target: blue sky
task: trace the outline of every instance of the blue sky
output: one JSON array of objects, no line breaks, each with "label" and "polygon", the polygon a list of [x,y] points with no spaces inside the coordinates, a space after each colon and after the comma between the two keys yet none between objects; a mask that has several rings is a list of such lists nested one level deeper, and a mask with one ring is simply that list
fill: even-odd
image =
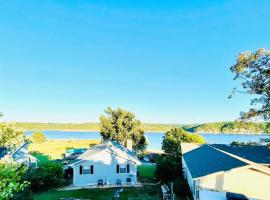
[{"label": "blue sky", "polygon": [[216,121],[235,120],[241,111],[249,108],[249,97],[239,95],[230,100],[226,98],[236,84],[228,68],[233,64],[238,53],[247,50],[254,51],[261,47],[270,48],[270,1],[233,1],[167,1],[161,0],[77,1],[1,1],[0,12],[0,109],[4,114],[2,121],[68,122],[81,122],[98,121],[99,117],[107,106],[124,108],[133,112],[144,122],[171,123],[192,123]]}]

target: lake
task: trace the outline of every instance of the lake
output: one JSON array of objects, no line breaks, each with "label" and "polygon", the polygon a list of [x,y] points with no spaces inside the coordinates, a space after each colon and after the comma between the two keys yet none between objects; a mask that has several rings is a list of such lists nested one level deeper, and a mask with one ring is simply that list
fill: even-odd
[{"label": "lake", "polygon": [[[201,134],[209,144],[216,144],[214,143],[223,144],[229,144],[233,141],[244,142],[257,142],[260,140],[259,139],[268,137],[268,135],[264,134],[252,134],[254,135],[248,134]],[[99,132],[88,132],[68,131],[42,131],[48,139],[59,139],[74,140],[97,139],[101,139]],[[160,150],[161,148],[161,142],[164,135],[164,132],[146,132],[145,135],[147,139],[148,145],[148,149],[153,149]],[[24,133],[28,136],[29,136],[34,132],[32,131],[27,131]]]}]

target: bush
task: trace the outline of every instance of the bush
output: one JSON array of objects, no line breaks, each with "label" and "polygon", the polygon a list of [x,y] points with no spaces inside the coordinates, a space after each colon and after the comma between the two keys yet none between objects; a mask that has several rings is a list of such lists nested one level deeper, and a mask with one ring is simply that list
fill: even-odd
[{"label": "bush", "polygon": [[35,169],[33,169],[33,168],[28,171],[26,179],[31,183],[30,188],[31,186],[32,191],[37,191],[46,190],[51,188],[63,186],[65,181],[64,180],[63,171],[63,167],[61,163],[49,161],[50,162],[45,162],[40,164],[39,168]]},{"label": "bush", "polygon": [[160,156],[157,160],[156,175],[158,179],[165,183],[172,181],[175,177],[176,176],[180,176],[181,174],[181,159],[173,157],[167,156]]},{"label": "bush", "polygon": [[46,141],[47,139],[43,133],[41,132],[36,132],[32,134],[31,139],[33,142],[37,143],[41,143]]},{"label": "bush", "polygon": [[175,177],[174,182],[173,180],[174,186],[173,184],[174,188],[173,186],[174,193],[178,196],[184,198],[182,199],[186,199],[187,195],[189,198],[190,199],[192,199],[192,195],[188,184],[183,178],[184,177]]},{"label": "bush", "polygon": [[189,134],[188,138],[189,137],[190,137],[191,143],[197,143],[202,144],[206,143],[205,139],[200,135],[196,134]]},{"label": "bush", "polygon": [[14,195],[14,194],[19,193],[26,189],[29,185],[29,183],[28,182],[23,180],[23,176],[24,176],[27,169],[27,167],[21,164],[14,163],[10,161],[6,161],[4,164],[4,162],[0,162],[0,198],[1,200],[5,200],[12,199]]},{"label": "bush", "polygon": [[34,198],[33,199],[33,194],[30,188],[27,188],[25,189],[21,192],[14,194],[13,200],[33,200]]}]

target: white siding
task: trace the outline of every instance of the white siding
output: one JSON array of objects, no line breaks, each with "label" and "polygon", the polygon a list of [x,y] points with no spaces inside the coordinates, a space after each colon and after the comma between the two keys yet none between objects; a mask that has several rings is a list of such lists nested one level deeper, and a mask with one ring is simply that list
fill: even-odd
[{"label": "white siding", "polygon": [[194,199],[196,199],[196,193],[198,190],[198,181],[193,180],[193,179],[189,171],[188,167],[187,167],[185,162],[183,158],[182,159],[182,164],[184,177],[187,181],[188,184],[190,188],[190,190],[192,194]]},{"label": "white siding", "polygon": [[[137,181],[137,165],[132,162],[117,156],[113,156],[113,155],[105,151],[103,151],[91,156],[91,159],[80,162],[74,165],[73,170],[74,170],[73,183],[74,186],[96,185],[99,179],[104,179],[102,180],[107,182],[107,181],[111,184],[116,184],[118,178],[119,179],[120,179],[122,183],[126,183],[127,179],[127,178],[131,178],[132,184],[135,184]],[[129,164],[130,166],[130,173],[117,173],[116,170],[116,165],[119,164]],[[94,166],[94,173],[92,174],[80,174],[80,166],[84,166],[85,165],[89,166],[92,165]]]}]

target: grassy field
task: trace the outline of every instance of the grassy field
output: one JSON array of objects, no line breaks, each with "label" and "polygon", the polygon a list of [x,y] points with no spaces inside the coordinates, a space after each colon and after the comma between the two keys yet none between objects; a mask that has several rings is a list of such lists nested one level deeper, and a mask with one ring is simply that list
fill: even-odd
[{"label": "grassy field", "polygon": [[[61,198],[69,198],[67,197],[80,198],[90,200],[109,200],[113,199],[113,195],[116,190],[117,189],[103,189],[99,188],[101,189],[83,189],[79,190],[59,191],[51,190],[46,192],[38,193],[34,195],[34,199],[37,200],[58,200]],[[124,188],[124,190],[120,195],[120,200],[128,200],[126,199],[133,200],[159,200],[160,198],[160,194],[159,185],[155,185],[157,186],[147,186],[136,188]]]},{"label": "grassy field", "polygon": [[66,151],[66,148],[87,148],[91,145],[97,144],[101,141],[97,140],[48,140],[48,141],[40,143],[32,143],[29,147],[29,151],[32,152],[38,152],[44,155],[44,156],[48,156],[52,159],[57,159],[61,158],[62,154]]}]

